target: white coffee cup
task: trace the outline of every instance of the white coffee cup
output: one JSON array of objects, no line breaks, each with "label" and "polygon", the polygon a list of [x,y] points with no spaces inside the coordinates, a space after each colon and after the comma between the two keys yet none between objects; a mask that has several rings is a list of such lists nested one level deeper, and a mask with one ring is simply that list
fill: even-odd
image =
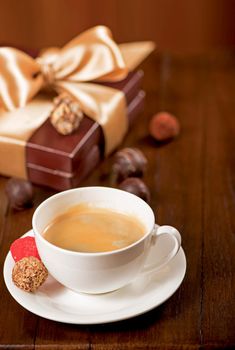
[{"label": "white coffee cup", "polygon": [[[155,224],[155,219],[154,214],[149,205],[137,196],[121,190],[104,187],[83,187],[62,192],[55,195],[42,202],[36,210],[33,216],[33,229],[35,236],[37,247],[42,260],[51,275],[63,285],[77,292],[81,292],[95,294],[109,292],[120,288],[126,285],[135,279],[137,275],[159,270],[171,260],[177,253],[181,245],[181,237],[178,231],[174,227],[168,226],[159,226]],[[69,208],[80,203],[90,203],[96,206],[115,210],[127,214],[133,215],[144,224],[146,231],[145,235],[141,239],[126,247],[121,249],[108,252],[87,253],[70,251],[58,247],[52,244],[45,239],[42,234],[47,225],[52,222],[55,217],[64,212]],[[158,241],[157,237],[161,235],[168,235],[173,240],[174,246],[167,256],[159,263],[159,261],[147,266],[145,264],[146,258],[151,249],[154,249]]]}]

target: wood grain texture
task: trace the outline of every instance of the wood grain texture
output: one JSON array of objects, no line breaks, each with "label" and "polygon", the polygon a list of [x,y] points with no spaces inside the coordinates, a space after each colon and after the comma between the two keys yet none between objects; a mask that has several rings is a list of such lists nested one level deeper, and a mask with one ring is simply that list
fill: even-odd
[{"label": "wood grain texture", "polygon": [[[201,99],[204,93],[202,81],[203,77],[200,70],[195,70],[194,63],[181,62],[164,56],[156,62],[154,58],[148,62],[148,67],[144,67],[147,95],[145,114],[136,126],[127,143],[141,148],[147,156],[149,161],[149,169],[146,175],[145,180],[151,188],[152,199],[151,203],[160,224],[168,223],[175,226],[181,230],[188,261],[188,271],[183,285],[170,301],[150,313],[137,318],[113,325],[95,327],[91,337],[92,349],[124,349],[128,348],[139,349],[162,349],[166,348],[173,349],[180,349],[183,343],[186,348],[196,348],[200,341],[201,273],[201,229],[202,219],[201,215],[202,187],[201,179],[202,169],[202,155],[203,117],[201,105]],[[174,142],[161,147],[151,140],[148,135],[148,120],[154,112],[164,107],[179,116],[182,127],[182,136]],[[194,294],[190,291],[194,284]],[[104,342],[99,342],[102,337]],[[162,75],[163,66],[165,71]],[[160,75],[160,80],[156,80]],[[152,87],[148,91],[148,86]],[[185,299],[185,303],[180,302]]]},{"label": "wood grain texture", "polygon": [[[34,349],[35,336],[37,327],[38,318],[22,308],[11,298],[5,286],[2,273],[0,275],[0,348],[7,349],[8,347],[12,349],[19,347],[26,349]],[[7,211],[4,222],[2,223],[1,230],[1,249],[0,260],[1,272],[2,270],[3,264],[11,243],[12,242],[30,229],[31,229],[31,221],[34,208],[32,208],[22,212],[16,212],[8,207],[4,191],[5,184],[7,180],[5,178],[1,178],[1,187],[0,198],[1,206],[7,207]],[[52,192],[51,191],[39,189],[35,187],[35,207]]]},{"label": "wood grain texture", "polygon": [[203,242],[204,249],[203,258],[203,302],[202,315],[203,343],[208,344],[207,349],[214,348],[215,344],[223,348],[235,348],[235,329],[234,320],[235,300],[234,296],[235,288],[235,261],[234,257],[235,247],[235,160],[234,152],[235,146],[235,121],[234,117],[235,103],[233,92],[235,88],[235,77],[234,56],[227,55],[224,59],[223,64],[212,58],[208,66],[207,90],[214,92],[205,96],[206,132],[204,167],[204,219]]},{"label": "wood grain texture", "polygon": [[[21,308],[11,297],[7,291],[0,275],[0,348],[57,350],[82,349],[102,350],[137,349],[235,349],[235,338],[234,325],[235,321],[234,280],[235,263],[234,254],[234,211],[235,201],[234,160],[235,124],[234,119],[235,101],[234,97],[235,85],[235,70],[234,65],[235,53],[215,56],[178,56],[166,54],[151,57],[141,66],[145,71],[145,88],[147,95],[145,112],[137,121],[124,142],[125,146],[136,146],[142,149],[148,158],[149,165],[145,180],[151,190],[151,204],[156,214],[158,223],[174,225],[181,231],[188,264],[185,280],[179,289],[166,303],[144,315],[125,321],[112,324],[93,326],[68,325],[51,321],[35,316]],[[11,241],[18,237],[31,227],[32,214],[36,206],[54,192],[40,188],[35,188],[35,207],[20,213],[16,213],[8,209],[4,191],[6,179],[0,177],[0,238],[1,250],[0,263],[1,269]],[[181,135],[175,140],[163,145],[154,142],[148,135],[148,122],[153,113],[162,110],[167,110],[178,116],[181,126]],[[112,156],[102,163],[82,185],[110,185],[110,171],[113,160]]]},{"label": "wood grain texture", "polygon": [[117,41],[121,42],[139,40],[154,40],[158,45],[160,51],[181,52],[204,52],[212,49],[227,48],[235,45],[235,29],[234,14],[235,4],[233,0],[199,0],[195,1],[181,0],[63,0],[40,0],[36,1],[26,0],[10,0],[6,1],[0,0],[0,42],[18,46],[37,48],[51,46],[62,45],[82,31],[98,24],[104,24],[111,28]]}]

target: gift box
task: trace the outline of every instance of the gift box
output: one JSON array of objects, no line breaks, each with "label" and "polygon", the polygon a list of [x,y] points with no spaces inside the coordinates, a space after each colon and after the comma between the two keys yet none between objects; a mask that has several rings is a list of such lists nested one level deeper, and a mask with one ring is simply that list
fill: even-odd
[{"label": "gift box", "polygon": [[[0,84],[0,101],[3,105],[0,111],[0,171],[3,175],[27,178],[33,183],[51,187],[57,190],[63,190],[77,186],[98,164],[103,157],[109,154],[118,146],[136,118],[143,109],[144,101],[144,92],[140,89],[144,72],[136,70],[137,65],[153,50],[153,45],[149,43],[124,44],[118,48],[114,42],[110,42],[110,32],[105,27],[96,27],[79,36],[61,50],[57,80],[51,78],[51,74],[55,75],[50,59],[55,58],[57,51],[43,56],[43,66],[39,59],[35,61],[22,53],[14,50],[6,53],[0,47],[0,64],[3,59],[6,68],[3,72],[7,88]],[[65,135],[60,134],[51,121],[55,92],[58,94],[66,92],[81,105],[82,117],[77,128],[71,134]],[[27,75],[25,84],[13,73],[17,70],[21,74]],[[17,58],[18,67],[11,67],[11,54]],[[54,88],[45,92],[45,81],[51,83],[46,85]],[[69,66],[73,68],[77,63],[76,70],[67,71]],[[13,87],[19,92],[15,97]],[[106,66],[115,66],[106,70]],[[97,48],[101,40],[103,44]],[[59,62],[55,60],[55,68]],[[98,76],[102,72],[102,79]],[[91,80],[90,70],[93,75]],[[34,88],[38,84],[40,88]],[[10,73],[14,76],[9,78]]]},{"label": "gift box", "polygon": [[[97,123],[93,124],[87,121],[86,128],[91,132],[84,144],[80,134],[76,134],[80,140],[74,146],[73,142],[67,143],[66,152],[60,153],[61,147],[64,143],[59,143],[59,137],[53,138],[53,144],[57,139],[60,150],[56,147],[49,149],[44,145],[41,145],[33,155],[32,148],[37,147],[37,144],[29,144],[27,148],[28,160],[30,159],[37,163],[27,163],[28,178],[35,184],[45,185],[60,190],[64,190],[78,186],[83,179],[97,166],[103,157],[103,138],[101,132],[100,127]],[[141,90],[128,107],[128,117],[131,125],[142,110],[144,106],[144,100],[145,94]],[[49,163],[51,158],[53,159],[54,168],[45,167],[38,164],[42,163]],[[47,134],[54,134],[54,131],[48,122],[44,124],[44,128],[48,127]],[[67,165],[70,169],[72,167],[73,171],[65,171],[59,170]],[[56,163],[55,159],[62,158]],[[41,157],[36,155],[41,152]],[[60,162],[63,158],[65,161]],[[54,156],[58,154],[58,158]],[[85,121],[83,125],[85,126]],[[48,138],[47,140],[52,140]]]},{"label": "gift box", "polygon": [[[92,121],[89,117],[85,116],[82,121],[77,131],[70,135],[65,136],[61,135],[56,131],[48,120],[34,133],[27,143],[26,148],[26,156],[28,177],[33,183],[50,186],[58,190],[62,190],[75,187],[95,168],[104,156],[104,140],[101,127],[97,122]],[[144,92],[140,88],[143,76],[143,72],[139,71],[135,73],[130,73],[124,81],[118,83],[118,88],[124,92],[127,100],[127,114],[130,128],[136,117],[142,112],[144,104]]]}]

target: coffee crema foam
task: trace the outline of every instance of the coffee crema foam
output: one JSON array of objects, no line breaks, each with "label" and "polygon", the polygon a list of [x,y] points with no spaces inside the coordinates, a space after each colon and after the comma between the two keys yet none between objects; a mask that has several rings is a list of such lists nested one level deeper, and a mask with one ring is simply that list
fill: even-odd
[{"label": "coffee crema foam", "polygon": [[126,247],[137,241],[144,236],[146,229],[139,219],[131,215],[118,212],[113,210],[94,206],[84,203],[72,207],[62,214],[57,216],[45,229],[43,232],[43,237],[48,241],[58,247],[72,251],[81,252],[88,252],[92,253],[99,252],[104,252],[116,250]]}]

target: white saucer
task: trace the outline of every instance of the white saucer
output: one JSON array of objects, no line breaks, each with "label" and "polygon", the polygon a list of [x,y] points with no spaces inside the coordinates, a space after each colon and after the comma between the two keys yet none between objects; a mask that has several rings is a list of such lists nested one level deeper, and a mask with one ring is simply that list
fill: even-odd
[{"label": "white saucer", "polygon": [[[76,324],[95,324],[112,322],[122,320],[136,316],[146,312],[158,306],[172,296],[174,292],[178,289],[183,280],[186,270],[186,259],[182,247],[176,257],[164,268],[157,273],[146,276],[137,278],[134,282],[116,291],[110,293],[99,295],[89,295],[76,293],[59,284],[52,276],[49,276],[45,283],[40,287],[36,293],[28,293],[21,290],[13,284],[11,275],[14,262],[10,252],[8,254],[5,260],[4,269],[4,277],[6,285],[11,295],[21,306],[35,314],[48,319],[61,322]],[[156,249],[148,258],[149,262],[155,256],[160,257],[166,250],[169,242],[163,238],[159,243]],[[34,235],[32,230],[24,235]]]}]

